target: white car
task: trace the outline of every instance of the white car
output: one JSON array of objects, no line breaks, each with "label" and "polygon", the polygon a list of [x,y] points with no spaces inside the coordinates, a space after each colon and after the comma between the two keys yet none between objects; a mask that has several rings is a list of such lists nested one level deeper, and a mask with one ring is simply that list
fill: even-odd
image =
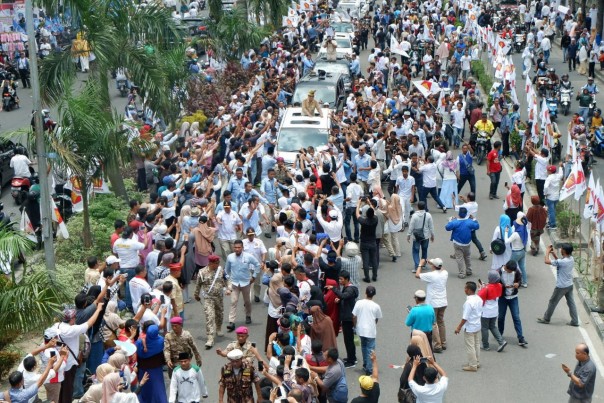
[{"label": "white car", "polygon": [[329,110],[323,108],[323,116],[318,116],[315,111],[315,116],[302,116],[302,108],[298,107],[290,107],[286,111],[280,125],[277,139],[276,156],[284,158],[286,165],[290,166],[294,166],[296,162],[296,156],[302,148],[313,147],[319,152],[327,149],[329,136],[329,132],[331,124],[329,116]]},{"label": "white car", "polygon": [[[343,57],[346,55],[352,55],[353,51],[352,43],[349,34],[343,33],[336,33],[334,39],[337,44],[336,49],[336,53],[338,57]],[[324,57],[327,53],[326,48],[322,45],[319,51],[318,58]]]}]

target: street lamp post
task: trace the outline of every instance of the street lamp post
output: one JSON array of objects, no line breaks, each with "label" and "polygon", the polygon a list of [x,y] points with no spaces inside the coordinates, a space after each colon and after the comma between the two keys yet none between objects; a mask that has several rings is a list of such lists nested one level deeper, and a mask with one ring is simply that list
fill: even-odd
[{"label": "street lamp post", "polygon": [[47,157],[45,147],[41,109],[40,84],[38,70],[37,50],[33,17],[33,4],[32,0],[25,0],[26,25],[26,29],[28,37],[28,44],[30,63],[30,74],[31,78],[34,115],[34,127],[38,165],[38,173],[40,182],[41,200],[41,211],[42,239],[44,247],[45,261],[46,267],[52,279],[55,279],[56,272],[52,228],[50,197],[48,182],[47,167]]}]

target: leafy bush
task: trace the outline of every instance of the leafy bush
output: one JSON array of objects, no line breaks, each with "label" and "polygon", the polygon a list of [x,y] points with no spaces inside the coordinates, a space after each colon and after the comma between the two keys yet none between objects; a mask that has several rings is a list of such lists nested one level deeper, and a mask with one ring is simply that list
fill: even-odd
[{"label": "leafy bush", "polygon": [[477,60],[471,62],[472,70],[473,74],[476,78],[480,84],[485,94],[488,95],[493,85],[493,78],[488,74],[482,61]]},{"label": "leafy bush", "polygon": [[2,350],[4,351],[0,351],[0,380],[7,376],[15,365],[20,361],[21,356],[18,352],[10,351]]},{"label": "leafy bush", "polygon": [[563,201],[557,204],[556,209],[556,217],[557,225],[559,229],[561,237],[566,238],[570,238],[574,236],[581,223],[581,218],[578,213],[570,209],[569,204]]},{"label": "leafy bush", "polygon": [[200,129],[203,129],[208,118],[207,117],[204,113],[203,111],[199,110],[189,115],[185,116],[179,121],[178,126],[182,125],[183,122],[193,123],[194,122],[198,122],[199,124]]}]

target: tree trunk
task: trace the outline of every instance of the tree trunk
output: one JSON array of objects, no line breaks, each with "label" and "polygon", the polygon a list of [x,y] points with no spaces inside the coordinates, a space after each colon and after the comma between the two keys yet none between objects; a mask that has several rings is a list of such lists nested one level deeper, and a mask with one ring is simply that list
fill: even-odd
[{"label": "tree trunk", "polygon": [[85,248],[92,248],[93,244],[91,229],[89,211],[89,204],[88,183],[85,178],[79,177],[82,198],[83,208],[83,226],[82,237]]},{"label": "tree trunk", "polygon": [[249,13],[247,0],[236,0],[236,7],[237,7],[243,10],[249,21]]},{"label": "tree trunk", "polygon": [[602,34],[604,15],[604,0],[599,0],[598,2],[598,6],[597,21],[592,21],[592,26],[596,25],[596,36]]},{"label": "tree trunk", "polygon": [[112,186],[114,192],[116,196],[124,199],[127,204],[128,202],[128,194],[124,182],[122,173],[120,172],[119,161],[119,156],[114,155],[109,157],[107,161],[106,172]]}]

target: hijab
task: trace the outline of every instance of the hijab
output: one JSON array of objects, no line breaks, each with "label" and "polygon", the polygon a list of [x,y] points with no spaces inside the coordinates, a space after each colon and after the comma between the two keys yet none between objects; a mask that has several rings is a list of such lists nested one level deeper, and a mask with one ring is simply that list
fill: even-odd
[{"label": "hijab", "polygon": [[[508,205],[509,208],[518,207],[522,205],[522,197],[521,192],[519,186],[515,183],[513,183],[510,188],[510,192],[508,196],[505,197],[508,198],[509,196]],[[510,205],[510,200],[512,205]]]},{"label": "hijab", "polygon": [[391,195],[390,203],[388,204],[387,211],[388,218],[395,224],[399,223],[402,217],[402,208],[400,200],[400,196],[395,193]]},{"label": "hijab", "polygon": [[281,273],[274,273],[269,282],[269,286],[267,291],[268,293],[268,297],[273,307],[277,308],[282,305],[282,298],[280,297],[279,290],[280,288],[284,288],[283,277]]},{"label": "hijab", "polygon": [[517,218],[514,222],[513,225],[515,230],[519,235],[522,241],[524,246],[526,246],[528,238],[527,221],[527,220],[524,213],[522,212],[518,212],[517,214]]},{"label": "hijab", "polygon": [[111,373],[105,377],[103,381],[102,396],[101,403],[111,403],[115,394],[119,392],[119,386],[122,380],[121,376],[117,373]]},{"label": "hijab", "polygon": [[432,355],[430,346],[429,341],[425,333],[419,330],[413,330],[411,339],[410,343],[420,348],[423,357],[427,357]]},{"label": "hijab", "polygon": [[510,217],[503,213],[500,217],[499,227],[500,229],[500,235],[505,234],[505,228],[508,227],[508,237],[512,235],[513,233]]},{"label": "hijab", "polygon": [[455,171],[457,168],[457,161],[453,156],[451,151],[447,151],[445,159],[442,163],[442,165],[446,168],[450,169],[451,171]]},{"label": "hijab", "polygon": [[164,338],[159,335],[159,330],[158,326],[154,324],[148,327],[146,334],[146,340],[147,352],[144,351],[143,347],[142,340],[138,339],[136,343],[137,349],[137,353],[139,358],[149,358],[158,354],[163,353],[164,345]]},{"label": "hijab", "polygon": [[117,302],[111,299],[107,304],[103,318],[104,321],[107,328],[114,332],[119,330],[120,325],[124,324],[125,322],[117,313]]},{"label": "hijab", "polygon": [[108,364],[112,365],[115,368],[119,370],[121,369],[123,365],[127,364],[128,360],[125,354],[124,354],[120,351],[116,351],[115,353],[110,356],[108,360]]},{"label": "hijab", "polygon": [[298,299],[288,288],[284,287],[280,287],[277,291],[281,300],[281,305],[287,308],[288,305],[292,307],[292,305],[297,307],[298,303]]},{"label": "hijab", "polygon": [[311,327],[311,340],[317,339],[322,341],[323,349],[325,351],[331,348],[337,348],[337,341],[332,320],[329,316],[325,315],[319,306],[313,306],[310,310],[313,320]]},{"label": "hijab", "polygon": [[105,363],[98,366],[96,370],[96,380],[99,382],[103,382],[104,378],[108,375],[112,373],[116,372],[116,368],[114,366],[109,363]]}]

